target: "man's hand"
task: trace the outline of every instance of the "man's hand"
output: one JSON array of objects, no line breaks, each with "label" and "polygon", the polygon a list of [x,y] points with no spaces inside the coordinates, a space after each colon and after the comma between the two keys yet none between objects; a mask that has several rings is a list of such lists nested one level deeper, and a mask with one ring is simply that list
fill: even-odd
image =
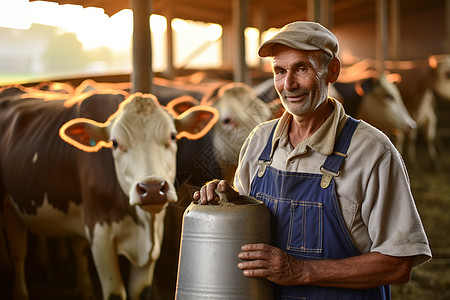
[{"label": "man's hand", "polygon": [[196,191],[193,195],[194,200],[198,201],[198,204],[218,204],[219,199],[215,191],[216,190],[222,193],[226,194],[227,198],[231,199],[239,196],[239,193],[232,187],[228,181],[215,179],[205,184],[200,190],[201,191]]},{"label": "man's hand", "polygon": [[280,285],[289,285],[298,284],[298,280],[301,275],[301,261],[296,259],[280,249],[270,245],[261,243],[259,244],[248,244],[241,247],[242,252],[238,256],[240,259],[249,261],[239,263],[238,267],[242,270],[244,275],[248,277],[258,277],[265,278]]}]

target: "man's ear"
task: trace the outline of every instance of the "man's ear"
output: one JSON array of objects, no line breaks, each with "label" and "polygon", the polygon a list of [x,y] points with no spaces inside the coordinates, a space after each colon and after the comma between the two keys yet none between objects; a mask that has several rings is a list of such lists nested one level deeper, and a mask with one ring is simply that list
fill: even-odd
[{"label": "man's ear", "polygon": [[338,79],[340,72],[340,66],[341,64],[339,58],[335,57],[330,62],[328,66],[328,69],[327,80],[329,83],[333,83]]}]

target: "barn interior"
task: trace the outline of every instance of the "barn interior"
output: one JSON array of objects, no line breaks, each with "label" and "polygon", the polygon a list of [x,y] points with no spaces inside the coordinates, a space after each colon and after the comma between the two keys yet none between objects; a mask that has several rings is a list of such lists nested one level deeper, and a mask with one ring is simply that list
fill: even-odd
[{"label": "barn interior", "polygon": [[[369,61],[371,70],[378,72],[394,72],[409,71],[428,65],[430,57],[440,57],[450,53],[450,0],[282,0],[278,1],[260,0],[117,0],[50,0],[61,5],[69,4],[102,8],[108,16],[112,16],[124,9],[132,9],[134,16],[133,30],[132,68],[130,72],[99,74],[79,74],[55,76],[45,80],[67,83],[77,86],[87,79],[108,83],[131,82],[133,91],[151,93],[157,80],[182,80],[196,74],[203,74],[201,79],[192,85],[200,85],[210,79],[243,82],[254,86],[272,76],[266,61],[260,60],[255,64],[250,65],[246,62],[247,52],[244,32],[249,26],[260,31],[259,42],[263,39],[263,33],[292,21],[305,20],[320,22],[336,34],[340,42],[340,57],[344,70],[362,61]],[[423,136],[419,136],[417,149],[420,159],[416,162],[407,162],[414,196],[429,238],[434,257],[432,261],[413,270],[412,279],[408,284],[392,286],[393,299],[406,299],[432,297],[437,300],[450,299],[450,239],[447,232],[450,227],[450,215],[446,212],[450,207],[449,171],[450,165],[450,100],[437,97],[435,108],[438,120],[436,141],[439,157],[439,168],[433,167],[428,156]],[[174,63],[175,45],[173,41],[172,20],[177,19],[219,24],[222,28],[221,45],[221,61],[219,67],[192,68]],[[80,295],[73,283],[74,275],[66,270],[74,267],[69,264],[66,269],[55,268],[53,278],[42,278],[30,262],[31,299],[79,299]],[[148,19],[152,13],[164,16],[167,22],[164,70],[155,71],[151,40],[151,27]],[[157,265],[163,276],[158,277],[160,290],[154,290],[154,299],[173,299],[173,282],[164,282],[163,270],[164,266]],[[0,278],[3,283],[0,288],[7,296],[10,282],[8,278]],[[17,83],[33,87],[44,80],[19,81]],[[406,107],[417,107],[408,97],[403,97]],[[412,89],[413,83],[403,80],[404,89]],[[127,272],[125,265],[123,272]]]}]

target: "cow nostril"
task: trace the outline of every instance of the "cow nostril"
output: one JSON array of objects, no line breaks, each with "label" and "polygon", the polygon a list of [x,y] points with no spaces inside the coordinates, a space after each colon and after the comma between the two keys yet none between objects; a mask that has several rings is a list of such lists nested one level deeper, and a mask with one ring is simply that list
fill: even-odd
[{"label": "cow nostril", "polygon": [[166,195],[169,189],[169,185],[168,185],[167,181],[162,181],[160,186],[160,190],[159,191],[160,195]]},{"label": "cow nostril", "polygon": [[145,197],[147,195],[148,191],[148,185],[144,183],[141,183],[137,184],[136,188],[137,192],[140,197]]}]

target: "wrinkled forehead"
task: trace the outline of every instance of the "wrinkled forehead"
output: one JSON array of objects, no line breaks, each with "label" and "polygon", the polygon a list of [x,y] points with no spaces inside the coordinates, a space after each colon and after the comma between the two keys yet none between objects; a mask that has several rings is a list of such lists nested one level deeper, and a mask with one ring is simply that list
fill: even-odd
[{"label": "wrinkled forehead", "polygon": [[302,50],[294,49],[290,47],[280,44],[276,44],[273,48],[272,63],[272,67],[277,66],[277,64],[282,64],[286,62],[295,63],[303,63],[308,64],[316,68],[320,67],[323,57],[323,52],[319,50]]}]

